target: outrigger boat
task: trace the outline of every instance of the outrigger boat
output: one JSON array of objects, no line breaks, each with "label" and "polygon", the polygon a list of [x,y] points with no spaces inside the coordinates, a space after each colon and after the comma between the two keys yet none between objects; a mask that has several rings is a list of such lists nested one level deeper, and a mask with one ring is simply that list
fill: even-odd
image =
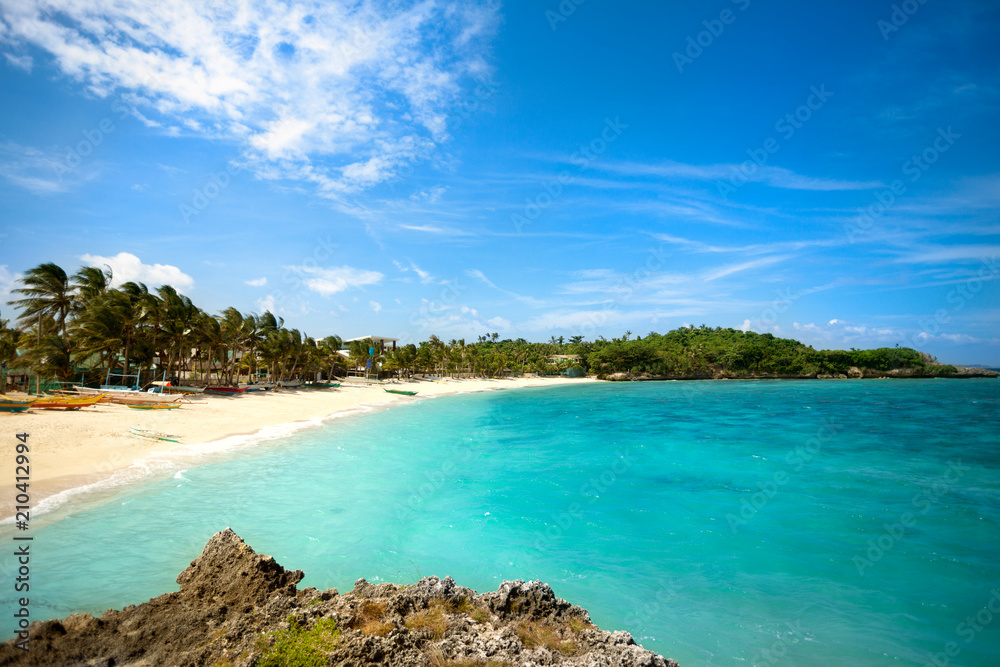
[{"label": "outrigger boat", "polygon": [[149,410],[159,410],[176,409],[182,406],[178,403],[171,404],[126,404],[130,409]]},{"label": "outrigger boat", "polygon": [[265,391],[271,390],[275,388],[275,383],[257,383],[245,385],[246,392]]},{"label": "outrigger boat", "polygon": [[158,391],[148,390],[154,393],[191,394],[199,394],[204,392],[204,388],[188,386],[174,385],[169,381],[155,381],[151,384]]},{"label": "outrigger boat", "polygon": [[300,380],[282,380],[277,383],[278,387],[287,388],[296,388],[302,386],[304,383]]},{"label": "outrigger boat", "polygon": [[[101,402],[108,402],[122,404],[154,404],[173,403],[178,401],[177,397],[139,391],[119,390],[102,392],[98,390],[86,387],[76,386],[74,392],[77,396],[92,397],[100,394],[104,394]],[[64,391],[59,393],[66,395],[68,394]]]},{"label": "outrigger boat", "polygon": [[396,394],[410,396],[414,396],[418,393],[416,391],[412,391],[389,389],[383,389],[387,393]]},{"label": "outrigger boat", "polygon": [[205,388],[204,393],[209,394],[236,395],[241,394],[247,391],[247,387],[219,386],[210,386]]},{"label": "outrigger boat", "polygon": [[328,383],[317,382],[313,383],[307,383],[302,386],[310,388],[339,388],[341,385],[341,383]]},{"label": "outrigger boat", "polygon": [[0,395],[0,411],[9,412],[25,412],[35,403],[36,399],[24,400],[13,399],[1,394]]},{"label": "outrigger boat", "polygon": [[104,394],[92,397],[47,396],[37,399],[30,407],[35,408],[55,410],[78,410],[84,407],[92,406],[102,401]]},{"label": "outrigger boat", "polygon": [[179,443],[179,436],[171,435],[158,432],[146,429],[142,429],[137,427],[130,427],[131,434],[137,436],[161,441]]}]

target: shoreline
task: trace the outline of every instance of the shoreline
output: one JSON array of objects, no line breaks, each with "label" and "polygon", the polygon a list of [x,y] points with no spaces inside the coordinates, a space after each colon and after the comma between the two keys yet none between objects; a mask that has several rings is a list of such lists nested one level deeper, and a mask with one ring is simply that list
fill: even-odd
[{"label": "shoreline", "polygon": [[[30,471],[30,503],[33,515],[48,513],[78,496],[124,486],[166,472],[186,457],[198,460],[209,454],[227,455],[251,444],[285,437],[304,428],[315,427],[335,419],[435,397],[485,391],[593,383],[593,378],[509,378],[489,379],[411,380],[388,385],[342,386],[337,389],[286,389],[236,396],[204,396],[173,411],[137,411],[121,405],[103,403],[76,411],[32,411],[0,415],[6,436],[28,432]],[[0,486],[0,500],[11,514],[1,513],[0,525],[12,522],[16,491],[12,484]],[[130,435],[129,426],[180,436],[178,444]],[[414,397],[385,393],[385,387],[418,391]]]}]

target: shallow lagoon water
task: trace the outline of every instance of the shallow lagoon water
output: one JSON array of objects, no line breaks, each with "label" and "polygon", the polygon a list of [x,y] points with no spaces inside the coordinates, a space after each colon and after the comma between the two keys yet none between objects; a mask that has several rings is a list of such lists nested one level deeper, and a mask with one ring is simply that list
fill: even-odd
[{"label": "shallow lagoon water", "polygon": [[[1000,651],[1000,621],[989,609],[1000,605],[1000,381],[904,381],[606,383],[452,396],[349,417],[281,439],[247,446],[235,457],[181,469],[77,511],[56,513],[33,529],[31,599],[34,619],[119,608],[177,588],[174,579],[215,532],[229,525],[258,552],[272,554],[283,566],[307,572],[301,586],[349,590],[356,579],[408,583],[432,573],[485,592],[506,579],[542,579],[558,594],[586,608],[601,628],[629,630],[641,644],[688,665],[771,664],[819,665],[842,659],[868,665],[923,664],[953,643],[950,664],[993,666]],[[12,583],[16,564],[4,554],[0,574]],[[0,602],[0,617],[11,619],[13,591]],[[12,543],[8,526],[0,538]]]}]

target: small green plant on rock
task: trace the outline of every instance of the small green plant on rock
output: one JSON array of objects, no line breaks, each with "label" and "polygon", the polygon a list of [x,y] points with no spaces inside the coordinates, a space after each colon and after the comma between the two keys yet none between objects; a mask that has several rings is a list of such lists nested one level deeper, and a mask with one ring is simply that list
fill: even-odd
[{"label": "small green plant on rock", "polygon": [[340,634],[334,619],[320,619],[308,630],[302,627],[296,617],[292,616],[289,620],[290,625],[288,629],[274,633],[274,643],[264,649],[262,658],[256,663],[257,667],[325,667],[327,663],[327,654],[339,646]]}]

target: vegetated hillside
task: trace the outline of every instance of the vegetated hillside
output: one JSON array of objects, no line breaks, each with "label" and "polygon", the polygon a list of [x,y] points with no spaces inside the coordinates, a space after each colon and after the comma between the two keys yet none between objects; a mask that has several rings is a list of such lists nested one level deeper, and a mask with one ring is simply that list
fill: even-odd
[{"label": "vegetated hillside", "polygon": [[869,350],[832,351],[816,350],[795,340],[725,328],[680,328],[665,334],[651,333],[645,337],[632,339],[624,338],[582,344],[580,351],[590,372],[602,378],[622,379],[614,374],[627,374],[645,379],[667,378],[832,377],[940,377],[978,375],[974,370],[937,363],[933,357],[909,348],[881,348]]}]

